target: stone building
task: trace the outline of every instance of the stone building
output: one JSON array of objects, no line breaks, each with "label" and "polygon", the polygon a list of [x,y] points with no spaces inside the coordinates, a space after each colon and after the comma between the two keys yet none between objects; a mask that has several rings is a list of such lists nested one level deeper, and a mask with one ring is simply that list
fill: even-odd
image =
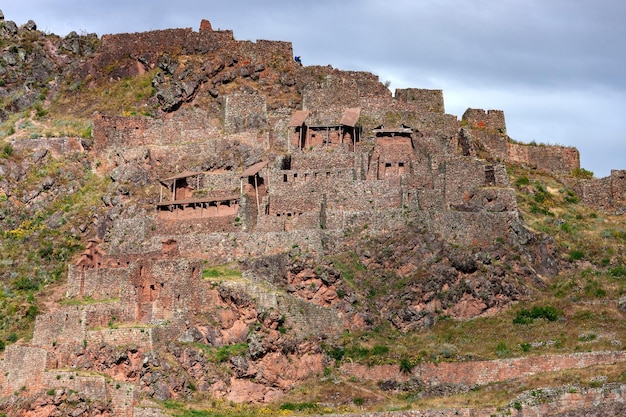
[{"label": "stone building", "polygon": [[347,145],[353,152],[358,141],[359,142],[361,133],[360,128],[357,124],[360,114],[360,108],[347,108],[343,113],[340,120],[332,124],[308,124],[306,119],[310,116],[311,112],[307,110],[299,110],[294,113],[290,122],[290,129],[293,129],[292,139],[289,141],[290,148],[305,150],[311,150],[317,147],[324,147],[333,148],[342,145]]},{"label": "stone building", "polygon": [[403,125],[398,128],[388,128],[380,126],[372,131],[376,136],[376,141],[374,150],[370,160],[369,168],[367,178],[379,180],[388,178],[398,179],[402,176],[412,173],[413,153],[413,130],[407,126]]},{"label": "stone building", "polygon": [[201,172],[194,172],[186,171],[174,176],[160,180],[162,187],[159,201],[156,206],[159,217],[163,219],[180,219],[211,218],[231,216],[236,216],[239,209],[239,194],[223,192],[212,192],[208,190],[209,185],[205,174]]}]

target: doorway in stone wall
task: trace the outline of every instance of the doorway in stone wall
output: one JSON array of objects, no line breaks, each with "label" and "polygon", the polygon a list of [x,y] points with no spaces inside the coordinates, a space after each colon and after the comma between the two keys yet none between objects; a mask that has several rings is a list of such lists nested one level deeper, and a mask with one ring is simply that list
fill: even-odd
[{"label": "doorway in stone wall", "polygon": [[175,189],[174,200],[182,200],[188,198],[187,194],[190,187],[189,186],[186,178],[182,178],[182,179],[177,180],[175,184]]},{"label": "doorway in stone wall", "polygon": [[248,184],[254,189],[256,188],[260,196],[262,196],[266,194],[266,187],[264,178],[258,175],[254,175],[256,176],[249,176],[248,179]]}]

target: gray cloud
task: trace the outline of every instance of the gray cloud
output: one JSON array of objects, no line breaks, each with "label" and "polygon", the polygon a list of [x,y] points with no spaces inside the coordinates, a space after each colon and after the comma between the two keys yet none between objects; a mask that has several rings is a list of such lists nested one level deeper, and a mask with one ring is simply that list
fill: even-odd
[{"label": "gray cloud", "polygon": [[622,21],[626,13],[626,3],[620,0],[475,0],[468,2],[453,0],[386,0],[352,0],[342,1],[274,0],[259,2],[232,0],[228,2],[193,0],[136,2],[132,1],[23,0],[18,4],[2,5],[5,17],[19,24],[33,18],[41,29],[64,35],[73,30],[102,34],[140,31],[178,27],[198,27],[201,18],[209,19],[215,28],[232,29],[237,39],[271,39],[292,41],[295,54],[302,55],[305,65],[332,65],[337,68],[370,71],[391,82],[393,87],[443,88],[447,111],[460,117],[467,107],[505,110],[509,134],[517,140],[556,143],[580,148],[582,167],[593,170],[598,177],[608,175],[610,168],[626,169],[626,120],[621,113],[626,107],[626,77],[622,74],[626,56],[626,26]]}]

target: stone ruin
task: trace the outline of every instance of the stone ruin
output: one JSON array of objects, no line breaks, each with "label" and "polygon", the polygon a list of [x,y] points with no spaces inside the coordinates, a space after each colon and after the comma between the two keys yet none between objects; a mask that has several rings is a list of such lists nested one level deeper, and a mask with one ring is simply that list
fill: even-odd
[{"label": "stone ruin", "polygon": [[[503,161],[516,163],[562,175],[579,167],[578,152],[573,148],[521,145],[508,139],[503,111],[468,109],[461,121],[445,113],[442,90],[398,89],[394,96],[370,73],[337,71],[330,67],[295,67],[297,76],[316,80],[301,89],[301,105],[287,108],[268,104],[268,98],[257,92],[234,93],[223,96],[219,115],[198,109],[181,108],[177,114],[161,118],[95,116],[93,150],[108,167],[119,149],[128,154],[147,152],[162,165],[157,195],[152,196],[154,213],[131,219],[117,218],[105,243],[93,238],[68,273],[67,297],[98,299],[97,305],[69,306],[38,316],[32,343],[22,346],[10,345],[0,366],[0,392],[5,396],[26,385],[35,389],[66,386],[88,393],[91,398],[110,402],[119,416],[152,415],[135,407],[141,397],[135,383],[114,384],[110,376],[81,376],[71,370],[74,352],[85,346],[130,345],[149,350],[181,337],[188,314],[205,314],[219,304],[220,291],[201,279],[202,262],[218,263],[300,249],[313,254],[329,251],[348,231],[368,228],[372,234],[403,230],[409,222],[424,224],[430,232],[462,245],[485,244],[500,238],[515,240],[520,229],[516,201]],[[262,41],[256,43],[235,41],[230,31],[213,31],[208,21],[203,21],[199,32],[180,30],[104,36],[102,60],[112,57],[130,61],[119,69],[133,76],[138,61],[148,62],[163,54],[237,53],[247,67],[238,69],[252,79],[269,78],[264,62],[291,63],[293,52],[290,43]],[[261,309],[285,308],[287,321],[299,334],[327,335],[343,330],[342,318],[331,308],[323,308],[234,282],[233,287],[259,302]],[[623,210],[626,205],[626,171],[613,171],[608,179],[580,181],[573,187],[584,202],[606,209]],[[245,145],[248,158],[227,169],[177,170],[187,160],[215,155],[223,142]],[[117,329],[107,325],[115,320],[136,325]],[[235,71],[220,75],[225,82],[236,76]],[[296,85],[284,77],[283,89]]]},{"label": "stone ruin", "polygon": [[598,179],[585,179],[574,182],[573,189],[580,198],[583,203],[592,207],[612,213],[617,214],[622,214],[626,213],[626,170],[611,170],[609,177]]},{"label": "stone ruin", "polygon": [[[271,161],[266,159],[246,167],[241,173],[183,172],[161,180],[161,192],[157,205],[157,221],[222,218],[233,225],[238,218],[248,232],[272,233],[299,230],[342,230],[376,221],[376,228],[387,229],[396,215],[402,218],[424,215],[432,210],[491,213],[490,216],[516,217],[515,199],[503,165],[465,156],[455,147],[454,136],[439,150],[423,132],[404,123],[391,127],[380,125],[368,132],[358,123],[362,113],[360,108],[339,109],[333,121],[324,125],[311,116],[315,110],[295,110],[290,117],[287,144],[290,152]],[[478,204],[482,196],[489,188],[491,197]],[[232,187],[239,178],[240,182],[238,193],[232,193]],[[207,231],[227,231],[223,227]],[[466,205],[471,199],[471,209]]]},{"label": "stone ruin", "polygon": [[[159,218],[169,219],[216,218],[236,215],[239,209],[239,194],[229,194],[225,192],[213,193],[208,191],[206,187],[207,180],[205,175],[201,172],[184,172],[177,175],[160,180],[162,187],[159,202],[156,206]],[[166,196],[162,195],[165,187]]]}]

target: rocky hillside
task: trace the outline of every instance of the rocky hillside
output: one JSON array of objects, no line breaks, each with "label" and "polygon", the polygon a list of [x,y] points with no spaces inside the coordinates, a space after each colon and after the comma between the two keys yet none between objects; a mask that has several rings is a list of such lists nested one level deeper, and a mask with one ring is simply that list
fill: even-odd
[{"label": "rocky hillside", "polygon": [[19,27],[0,14],[0,344],[0,411],[11,416],[95,415],[128,416],[278,415],[379,412],[383,415],[605,415],[622,412],[625,395],[626,289],[626,188],[622,170],[600,180],[579,167],[576,149],[521,144],[507,136],[503,112],[469,109],[462,119],[445,114],[441,90],[403,89],[392,95],[374,74],[300,65],[292,60],[291,44],[280,41],[236,41],[230,31],[213,31],[207,20],[198,28],[99,36],[72,32],[64,38],[39,31],[32,20]]}]

